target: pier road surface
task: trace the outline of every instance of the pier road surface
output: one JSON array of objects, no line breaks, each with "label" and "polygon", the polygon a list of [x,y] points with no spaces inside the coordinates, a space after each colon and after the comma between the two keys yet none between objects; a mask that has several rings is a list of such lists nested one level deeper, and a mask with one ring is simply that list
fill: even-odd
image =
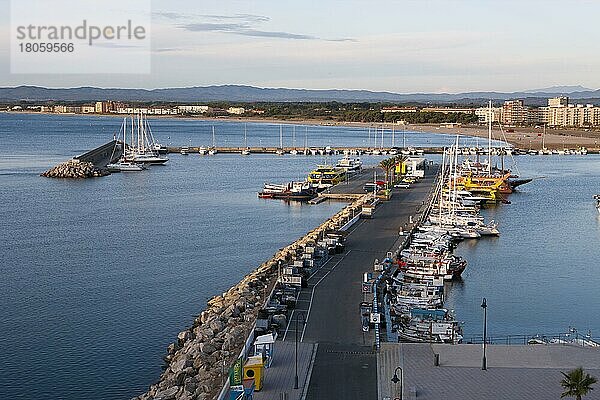
[{"label": "pier road surface", "polygon": [[378,180],[384,180],[384,175],[383,170],[379,167],[372,166],[364,168],[357,172],[348,174],[346,180],[331,188],[326,192],[333,194],[365,194],[363,187],[367,182],[374,182],[375,178]]},{"label": "pier road surface", "polygon": [[[417,213],[423,209],[424,202],[432,187],[437,169],[430,169],[424,179],[412,185],[410,189],[394,189],[392,198],[377,207],[372,219],[362,219],[350,229],[346,244],[346,252],[333,257],[309,279],[309,286],[299,294],[297,306],[290,318],[290,323],[282,338],[285,342],[295,341],[295,323],[298,318],[298,338],[303,343],[319,343],[309,379],[306,399],[311,400],[342,398],[347,399],[377,399],[377,356],[374,350],[374,333],[362,331],[359,306],[364,299],[362,292],[362,280],[364,272],[372,271],[375,259],[382,259],[398,242],[400,228],[407,229],[411,215],[416,220]],[[362,192],[362,185],[346,185],[342,183],[335,188],[342,193],[350,193],[359,186]],[[302,314],[307,323],[302,325]]]}]

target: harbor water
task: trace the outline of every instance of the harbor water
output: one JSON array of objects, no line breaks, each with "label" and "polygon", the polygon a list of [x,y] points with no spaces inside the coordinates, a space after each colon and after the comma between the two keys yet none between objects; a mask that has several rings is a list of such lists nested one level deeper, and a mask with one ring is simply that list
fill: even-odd
[{"label": "harbor water", "polygon": [[[39,177],[39,173],[55,164],[111,140],[120,125],[119,118],[45,115],[0,114],[0,246],[2,278],[0,284],[0,399],[126,399],[144,391],[159,375],[165,349],[204,307],[207,299],[229,288],[283,246],[291,242],[343,207],[343,203],[323,203],[315,207],[256,198],[263,183],[302,179],[317,163],[336,161],[319,157],[260,155],[171,155],[168,164],[137,173],[82,180],[56,180]],[[465,336],[481,332],[481,297],[487,297],[490,335],[565,331],[569,326],[600,333],[600,318],[593,305],[600,300],[598,269],[600,221],[590,196],[600,190],[600,156],[527,156],[517,158],[522,177],[541,177],[511,196],[511,204],[485,210],[483,214],[500,222],[501,237],[462,243],[456,252],[470,261],[461,281],[451,284],[446,305],[456,310],[458,319],[464,321]],[[154,135],[163,144],[202,146],[211,145],[214,124],[217,146],[243,146],[244,124],[171,119],[150,120]],[[368,131],[364,128],[308,126],[308,146],[368,146]],[[278,146],[279,124],[247,124],[248,146]],[[435,146],[451,144],[451,136],[406,132],[408,146]],[[292,145],[293,127],[284,124],[284,146]],[[296,144],[303,148],[305,127],[296,127]],[[377,157],[362,157],[365,164],[377,163]],[[396,145],[402,145],[402,132],[396,132]],[[384,145],[392,144],[389,130],[384,138]]]}]

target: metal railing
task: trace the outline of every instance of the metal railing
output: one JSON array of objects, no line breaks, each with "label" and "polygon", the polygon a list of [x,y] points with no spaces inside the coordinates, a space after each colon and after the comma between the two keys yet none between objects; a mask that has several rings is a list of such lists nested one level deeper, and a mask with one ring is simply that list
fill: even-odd
[{"label": "metal railing", "polygon": [[[575,331],[571,333],[539,334],[525,334],[503,335],[486,336],[486,344],[503,345],[522,345],[539,343],[573,345],[586,346],[586,342],[588,346],[594,343],[600,344],[600,337],[593,337],[590,335],[584,335]],[[473,336],[463,337],[462,344],[483,344],[483,335],[471,335]]]}]

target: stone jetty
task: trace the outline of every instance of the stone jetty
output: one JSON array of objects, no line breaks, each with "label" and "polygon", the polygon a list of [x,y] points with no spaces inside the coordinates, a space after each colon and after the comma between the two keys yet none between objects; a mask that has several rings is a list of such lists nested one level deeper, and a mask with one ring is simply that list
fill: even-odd
[{"label": "stone jetty", "polygon": [[151,385],[148,391],[132,400],[211,400],[217,398],[228,375],[229,366],[237,359],[254,327],[258,312],[268,301],[271,291],[276,282],[279,262],[289,262],[298,249],[314,244],[325,231],[338,230],[360,212],[363,204],[371,200],[367,194],[348,205],[332,217],[300,239],[280,250],[269,260],[247,275],[238,283],[226,292],[210,299],[207,303],[207,307],[193,322],[191,327],[179,333],[176,341],[168,346],[165,360],[165,368],[157,383]]},{"label": "stone jetty", "polygon": [[92,162],[84,162],[76,159],[72,159],[57,165],[42,173],[41,176],[53,178],[67,178],[76,179],[98,177],[105,176],[110,174],[107,170],[98,168]]}]

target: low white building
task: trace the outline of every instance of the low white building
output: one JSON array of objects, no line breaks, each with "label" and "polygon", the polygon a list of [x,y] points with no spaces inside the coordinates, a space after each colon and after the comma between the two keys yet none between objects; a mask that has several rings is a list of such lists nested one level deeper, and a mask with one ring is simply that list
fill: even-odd
[{"label": "low white building", "polygon": [[245,113],[245,108],[241,107],[232,107],[228,108],[227,112],[230,114],[240,115]]},{"label": "low white building", "polygon": [[209,111],[209,106],[203,105],[181,105],[176,107],[179,111],[183,113],[196,114],[205,113]]}]

